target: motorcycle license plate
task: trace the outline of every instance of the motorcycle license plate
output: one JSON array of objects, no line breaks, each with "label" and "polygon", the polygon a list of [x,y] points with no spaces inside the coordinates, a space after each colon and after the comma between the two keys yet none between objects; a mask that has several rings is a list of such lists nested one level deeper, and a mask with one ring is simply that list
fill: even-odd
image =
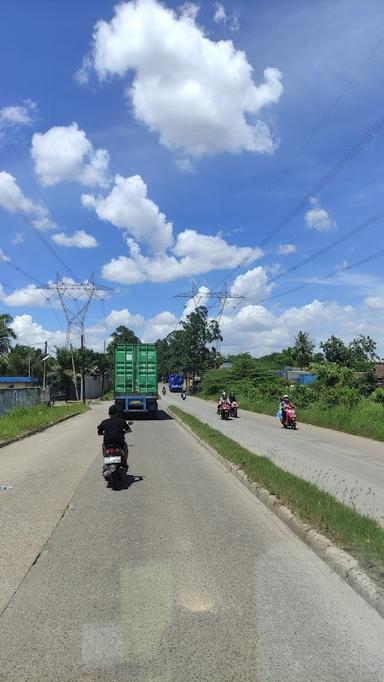
[{"label": "motorcycle license plate", "polygon": [[107,457],[104,457],[104,464],[120,464],[121,462],[121,456],[111,456]]}]

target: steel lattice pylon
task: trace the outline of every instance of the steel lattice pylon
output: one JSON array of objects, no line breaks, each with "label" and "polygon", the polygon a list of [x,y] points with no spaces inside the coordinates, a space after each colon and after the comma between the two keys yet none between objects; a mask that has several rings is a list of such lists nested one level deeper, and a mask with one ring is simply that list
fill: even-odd
[{"label": "steel lattice pylon", "polygon": [[[89,279],[81,283],[64,278],[60,278],[58,273],[56,281],[39,288],[50,291],[57,295],[59,299],[67,322],[66,335],[66,346],[69,347],[71,335],[76,329],[80,336],[84,334],[85,319],[91,302],[94,297],[103,301],[107,293],[114,290],[109,287],[104,286],[95,283],[93,274]],[[77,301],[82,301],[81,307],[76,306]],[[68,303],[70,299],[74,302],[72,304]]]},{"label": "steel lattice pylon", "polygon": [[[195,281],[192,281],[192,290],[188,292],[184,292],[179,294],[174,295],[174,298],[181,299],[193,299],[197,306],[196,299],[206,298],[207,300],[211,299],[219,301],[219,311],[215,317],[215,318],[219,324],[226,304],[228,300],[244,300],[246,297],[235,294],[231,294],[227,286],[227,282],[223,284],[222,290],[210,292],[212,291],[203,292],[199,290]],[[220,341],[216,341],[214,345],[216,352],[220,352]]]}]

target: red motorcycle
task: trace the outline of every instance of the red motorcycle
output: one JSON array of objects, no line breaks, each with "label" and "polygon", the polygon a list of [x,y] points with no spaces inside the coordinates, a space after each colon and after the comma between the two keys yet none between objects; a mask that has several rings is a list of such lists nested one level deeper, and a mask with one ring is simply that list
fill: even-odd
[{"label": "red motorcycle", "polygon": [[230,416],[230,404],[226,402],[222,402],[218,407],[218,413],[222,419],[228,420]]},{"label": "red motorcycle", "polygon": [[237,418],[238,416],[238,404],[236,400],[235,400],[231,402],[230,407],[230,413],[231,417]]},{"label": "red motorcycle", "polygon": [[296,406],[292,405],[291,406],[286,408],[285,410],[285,414],[284,418],[282,422],[284,428],[290,428],[294,430],[296,430],[297,426],[296,413],[295,407]]}]

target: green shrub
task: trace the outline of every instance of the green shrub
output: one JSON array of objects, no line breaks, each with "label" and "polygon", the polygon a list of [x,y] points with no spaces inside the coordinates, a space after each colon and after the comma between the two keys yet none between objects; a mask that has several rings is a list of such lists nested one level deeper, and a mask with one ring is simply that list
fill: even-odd
[{"label": "green shrub", "polygon": [[377,387],[373,392],[370,397],[375,402],[379,404],[384,405],[384,388],[380,387]]},{"label": "green shrub", "polygon": [[323,389],[319,392],[320,406],[322,409],[332,407],[339,405],[345,406],[349,408],[355,407],[359,403],[362,398],[357,389],[344,386]]},{"label": "green shrub", "polygon": [[310,368],[310,372],[316,375],[317,379],[316,383],[318,385],[330,388],[338,386],[347,386],[351,387],[355,385],[355,376],[354,371],[346,367],[343,367],[335,363],[329,362],[322,363],[313,364]]},{"label": "green shrub", "polygon": [[304,386],[298,384],[291,387],[288,392],[290,398],[295,405],[299,407],[307,407],[311,405],[314,401],[316,396],[315,396],[312,388],[308,386]]}]

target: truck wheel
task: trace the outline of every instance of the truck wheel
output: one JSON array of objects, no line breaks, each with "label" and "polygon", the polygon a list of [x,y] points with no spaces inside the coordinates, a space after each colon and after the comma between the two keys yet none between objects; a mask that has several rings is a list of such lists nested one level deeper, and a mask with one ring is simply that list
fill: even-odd
[{"label": "truck wheel", "polygon": [[152,401],[148,401],[148,417],[151,419],[157,419],[158,415],[158,408],[157,401],[155,400],[150,400]]}]

